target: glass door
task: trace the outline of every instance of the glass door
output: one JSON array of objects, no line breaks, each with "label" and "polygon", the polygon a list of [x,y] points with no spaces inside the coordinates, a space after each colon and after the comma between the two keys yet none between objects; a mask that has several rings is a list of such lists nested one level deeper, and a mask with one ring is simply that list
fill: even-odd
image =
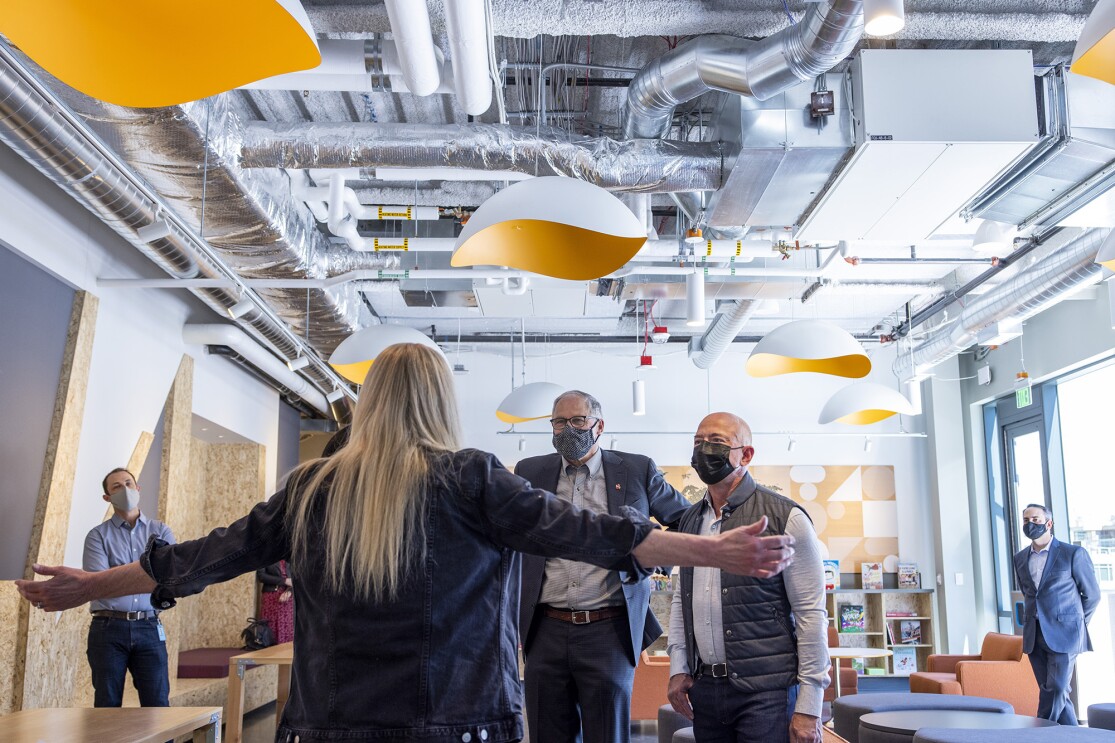
[{"label": "glass door", "polygon": [[1028,504],[1036,504],[1049,507],[1046,469],[1042,443],[1042,422],[1038,420],[1004,427],[1004,454],[1006,458],[1006,482],[1009,493],[1006,516],[1011,536],[1011,555],[1030,543],[1022,531],[1022,513]]}]

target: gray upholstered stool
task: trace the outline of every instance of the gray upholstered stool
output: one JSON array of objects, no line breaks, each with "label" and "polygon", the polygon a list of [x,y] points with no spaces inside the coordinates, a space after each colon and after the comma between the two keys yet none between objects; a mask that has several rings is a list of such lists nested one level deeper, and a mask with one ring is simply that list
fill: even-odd
[{"label": "gray upholstered stool", "polygon": [[1087,719],[1088,727],[1101,729],[1115,731],[1115,704],[1109,703],[1103,703],[1090,705],[1087,710]]},{"label": "gray upholstered stool", "polygon": [[859,720],[862,715],[873,712],[880,712],[925,709],[968,710],[1013,714],[1014,710],[1010,704],[999,700],[970,696],[896,692],[892,693],[872,693],[841,696],[833,704],[835,732],[851,743],[859,743]]},{"label": "gray upholstered stool", "polygon": [[671,743],[695,743],[694,731],[692,727],[688,727],[677,730],[673,735]]},{"label": "gray upholstered stool", "polygon": [[674,733],[682,728],[692,727],[692,722],[673,709],[672,704],[661,705],[658,711],[658,739],[659,743],[672,743]]},{"label": "gray upholstered stool", "polygon": [[1065,742],[1098,743],[1115,741],[1115,732],[1071,726],[1059,726],[1047,728],[1004,730],[974,730],[931,728],[924,728],[918,731],[913,739],[915,743],[1054,743]]}]

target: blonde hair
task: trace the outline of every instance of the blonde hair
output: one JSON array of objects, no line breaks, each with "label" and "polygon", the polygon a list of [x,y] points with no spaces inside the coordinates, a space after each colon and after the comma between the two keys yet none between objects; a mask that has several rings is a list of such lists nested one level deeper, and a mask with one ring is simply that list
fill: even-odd
[{"label": "blonde hair", "polygon": [[[379,601],[394,598],[410,570],[417,568],[425,557],[425,517],[430,458],[434,454],[458,450],[459,420],[451,372],[440,352],[420,344],[397,344],[379,354],[367,375],[355,408],[349,442],[330,458],[313,460],[299,467],[291,476],[288,511],[293,561],[303,562],[312,551],[324,550],[325,585],[336,593],[351,591],[358,599]],[[322,509],[314,508],[319,497],[327,499]],[[314,519],[315,510],[324,515],[321,524]]]}]

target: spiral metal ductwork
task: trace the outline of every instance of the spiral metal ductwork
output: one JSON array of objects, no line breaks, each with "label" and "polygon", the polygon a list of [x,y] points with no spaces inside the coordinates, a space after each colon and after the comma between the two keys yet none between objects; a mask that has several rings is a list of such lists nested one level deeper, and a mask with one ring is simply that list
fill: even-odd
[{"label": "spiral metal ductwork", "polygon": [[[719,359],[732,343],[737,335],[758,309],[759,300],[738,300],[730,310],[726,308],[715,317],[712,325],[703,336],[691,342],[691,350],[697,353],[690,358],[696,367],[707,370]],[[694,346],[699,342],[699,347]]]}]

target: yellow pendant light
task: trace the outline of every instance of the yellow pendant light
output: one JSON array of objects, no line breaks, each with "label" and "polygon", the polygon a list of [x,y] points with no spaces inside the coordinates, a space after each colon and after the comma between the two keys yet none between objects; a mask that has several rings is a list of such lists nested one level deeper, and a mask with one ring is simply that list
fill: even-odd
[{"label": "yellow pendant light", "polygon": [[557,384],[546,382],[537,382],[521,385],[506,396],[497,408],[496,415],[503,422],[513,424],[546,418],[548,419],[552,413],[554,400],[566,390]]},{"label": "yellow pendant light", "polygon": [[484,202],[471,217],[458,239],[451,263],[455,267],[484,265],[505,266],[566,280],[589,280],[602,277],[620,268],[635,255],[646,241],[646,228],[627,206],[605,189],[578,179],[550,176],[520,181],[504,189]]},{"label": "yellow pendant light", "polygon": [[869,425],[883,420],[896,414],[917,415],[917,410],[901,393],[887,386],[870,382],[860,382],[848,386],[835,393],[826,403],[822,409],[818,423],[825,424],[835,422],[853,425]]},{"label": "yellow pendant light", "polygon": [[1077,74],[1091,77],[1115,85],[1115,0],[1098,0],[1083,28],[1075,48],[1070,71]]},{"label": "yellow pendant light", "polygon": [[376,357],[389,346],[401,343],[418,343],[442,351],[431,339],[419,331],[409,327],[390,325],[376,325],[358,331],[347,338],[334,350],[329,359],[330,364],[338,374],[357,384],[363,383]]},{"label": "yellow pendant light", "polygon": [[1110,270],[1115,271],[1115,230],[1112,230],[1101,245],[1096,257],[1095,262]]},{"label": "yellow pendant light", "polygon": [[862,378],[871,371],[871,362],[861,346],[849,333],[833,323],[820,320],[798,320],[779,326],[764,336],[751,352],[746,365],[747,374],[754,377],[767,377],[800,372],[812,372],[852,378]]},{"label": "yellow pendant light", "polygon": [[316,36],[299,0],[193,0],[186,2],[159,0],[113,0],[109,3],[80,0],[54,0],[48,3],[8,0],[0,3],[0,32],[39,65],[66,84],[87,95],[113,104],[135,107],[170,106],[211,96],[270,76],[314,68],[321,62]]}]

